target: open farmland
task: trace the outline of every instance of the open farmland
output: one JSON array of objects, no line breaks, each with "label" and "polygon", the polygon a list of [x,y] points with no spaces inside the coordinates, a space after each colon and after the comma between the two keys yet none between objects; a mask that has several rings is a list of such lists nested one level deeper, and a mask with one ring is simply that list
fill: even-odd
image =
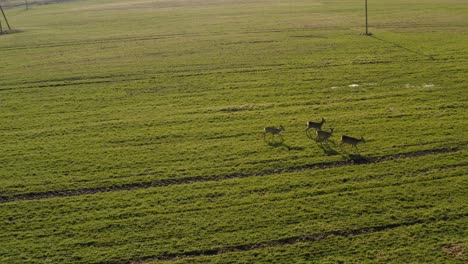
[{"label": "open farmland", "polygon": [[[0,1],[15,32],[0,35],[0,263],[467,263],[468,257],[468,4],[466,0],[369,1],[371,36],[364,36],[364,1],[326,0],[138,0],[30,1],[29,11],[20,5],[25,1]],[[325,117],[324,131],[335,128],[331,140],[337,144],[318,144],[305,134],[306,121],[317,121]],[[340,135],[366,138],[358,152],[349,146],[339,147]],[[262,138],[263,127],[284,125],[283,139]]]}]

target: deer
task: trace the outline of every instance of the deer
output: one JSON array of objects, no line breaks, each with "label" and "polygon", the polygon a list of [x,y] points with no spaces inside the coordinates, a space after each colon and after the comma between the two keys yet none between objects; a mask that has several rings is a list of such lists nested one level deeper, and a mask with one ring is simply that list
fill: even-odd
[{"label": "deer", "polygon": [[334,128],[332,128],[331,127],[330,132],[328,132],[320,130],[316,130],[316,142],[328,142],[328,140],[331,136],[333,134]]},{"label": "deer", "polygon": [[314,128],[316,131],[321,130],[321,128],[325,122],[326,122],[324,118],[322,118],[321,122],[313,122],[311,121],[307,122],[307,126],[306,133],[309,129]]},{"label": "deer", "polygon": [[283,137],[279,134],[283,131],[285,131],[285,129],[281,124],[279,128],[273,127],[265,127],[264,130],[263,135],[263,139],[265,139],[266,134],[270,133],[274,138],[274,135],[278,135],[282,138]]},{"label": "deer", "polygon": [[364,143],[366,142],[364,138],[361,135],[361,138],[359,139],[352,137],[344,135],[341,138],[341,142],[340,147],[342,147],[344,143],[350,145],[355,148],[359,151],[357,147],[358,144],[360,143]]}]

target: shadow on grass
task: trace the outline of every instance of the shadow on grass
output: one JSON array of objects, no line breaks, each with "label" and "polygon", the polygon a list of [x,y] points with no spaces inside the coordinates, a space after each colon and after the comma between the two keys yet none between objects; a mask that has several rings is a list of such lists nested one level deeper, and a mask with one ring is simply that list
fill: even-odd
[{"label": "shadow on grass", "polygon": [[413,50],[404,46],[391,41],[380,38],[374,35],[369,36],[373,38],[376,40],[392,45],[403,50],[405,50],[414,54],[425,57],[431,60],[434,60],[434,57],[430,55],[424,54],[424,53],[419,51]]},{"label": "shadow on grass", "polygon": [[371,159],[358,153],[357,154],[349,153],[351,154],[345,153],[347,154],[342,154],[343,159],[349,161],[353,162],[355,164],[366,164],[371,162]]},{"label": "shadow on grass", "polygon": [[290,146],[284,143],[284,141],[266,141],[267,145],[271,146],[269,147],[280,148],[284,148],[288,150],[289,151],[301,151],[305,149],[302,147],[296,147]]},{"label": "shadow on grass", "polygon": [[310,130],[306,130],[305,132],[307,137],[312,140],[315,141],[315,137],[314,139],[313,136],[311,134]]},{"label": "shadow on grass", "polygon": [[281,141],[277,141],[271,140],[273,141],[266,141],[266,142],[270,147],[279,148],[283,147],[289,150],[290,146],[286,145],[283,140]]},{"label": "shadow on grass", "polygon": [[316,140],[316,138],[312,137],[312,135],[307,131],[306,130],[306,134],[308,138],[316,144],[322,150],[325,155],[331,156],[335,155],[339,155],[340,153],[331,147],[330,143],[334,144],[332,145],[335,146],[336,146],[335,142],[331,140],[329,140],[326,142],[321,142]]},{"label": "shadow on grass", "polygon": [[317,143],[317,144],[321,150],[322,150],[325,155],[331,156],[335,155],[339,155],[340,153],[331,147],[329,143],[325,144]]}]

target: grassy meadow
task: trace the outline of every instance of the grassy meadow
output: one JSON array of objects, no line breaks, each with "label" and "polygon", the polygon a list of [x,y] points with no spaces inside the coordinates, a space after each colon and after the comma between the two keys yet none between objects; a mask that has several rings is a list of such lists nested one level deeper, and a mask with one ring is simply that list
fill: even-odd
[{"label": "grassy meadow", "polygon": [[[464,0],[369,1],[370,36],[364,36],[364,1],[344,0],[135,0],[31,1],[27,11],[19,0],[1,1],[14,33],[0,35],[0,263],[466,263],[468,259],[468,3]],[[325,117],[324,131],[335,128],[330,143],[317,144],[305,131],[307,121],[318,121]],[[359,151],[339,146],[341,134],[365,138],[367,142],[358,145]],[[281,137],[261,139],[264,126],[285,126]]]}]

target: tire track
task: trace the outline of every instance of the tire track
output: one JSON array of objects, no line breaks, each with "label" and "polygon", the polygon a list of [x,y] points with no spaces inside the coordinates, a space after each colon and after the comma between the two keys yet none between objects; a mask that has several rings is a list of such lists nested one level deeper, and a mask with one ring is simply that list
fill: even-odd
[{"label": "tire track", "polygon": [[[225,36],[227,34],[222,31],[214,31],[207,33],[201,33],[197,32],[193,33],[180,33],[156,35],[143,35],[139,36],[117,37],[101,38],[80,40],[78,41],[69,41],[49,42],[33,45],[9,46],[5,46],[0,49],[0,52],[7,51],[28,50],[46,48],[52,48],[69,47],[89,45],[130,42],[141,41],[147,41],[171,39],[193,37]],[[233,34],[254,34],[254,35],[270,33],[288,33],[288,34],[297,32],[304,33],[304,29],[289,28],[279,29],[252,30],[233,32]],[[314,27],[314,32],[317,30],[353,30],[347,27],[331,27]]]},{"label": "tire track", "polygon": [[[62,41],[54,43],[47,42],[45,43],[33,45],[11,46],[6,46],[0,49],[0,52],[5,51],[29,50],[33,49],[50,48],[70,47],[88,45],[131,42],[140,41],[147,41],[160,40],[180,38],[195,37],[223,36],[227,34],[224,32],[218,32],[214,31],[209,33],[179,33],[160,35],[154,35],[121,37],[101,38],[91,39],[76,41]],[[261,31],[250,31],[238,32],[235,34],[251,34],[274,33],[287,33],[301,30],[288,29],[280,30],[270,30],[266,29]]]},{"label": "tire track", "polygon": [[444,222],[462,219],[468,216],[468,213],[457,214],[459,215],[445,216],[439,219],[418,219],[411,221],[361,228],[349,230],[340,230],[304,235],[295,236],[273,240],[257,243],[214,248],[212,249],[200,250],[176,253],[170,253],[162,255],[138,257],[126,260],[117,260],[102,262],[100,263],[113,264],[140,263],[148,261],[166,261],[190,257],[209,256],[213,256],[228,253],[242,251],[247,251],[275,247],[279,247],[287,245],[291,245],[303,242],[315,242],[320,241],[332,236],[346,237],[377,233],[378,232],[386,231],[402,227],[408,227],[420,224],[425,224],[444,221]]},{"label": "tire track", "polygon": [[3,51],[12,51],[33,49],[46,48],[68,47],[88,45],[102,44],[113,43],[118,42],[116,43],[139,41],[145,41],[166,39],[188,36],[192,36],[192,34],[175,34],[171,35],[151,36],[121,37],[89,40],[85,40],[73,42],[68,42],[66,41],[54,43],[48,43],[38,44],[34,46],[29,45],[19,46],[7,46],[1,49]]},{"label": "tire track", "polygon": [[24,87],[4,88],[0,88],[0,92],[16,90],[34,89],[47,88],[56,88],[74,86],[86,85],[101,84],[112,83],[121,82],[123,81],[117,80],[118,81],[102,80],[104,81],[84,82],[67,83],[59,84],[49,84],[45,85],[29,86]]},{"label": "tire track", "polygon": [[[78,0],[44,0],[42,1],[30,1],[28,4],[29,7],[36,6],[46,5],[55,4],[66,3],[76,1]],[[16,2],[10,3],[7,1],[4,5],[4,9],[10,9],[14,8],[23,7],[25,6],[25,4],[20,2],[21,3],[14,3]]]},{"label": "tire track", "polygon": [[[364,191],[388,187],[403,186],[409,184],[421,183],[425,183],[437,180],[454,179],[452,178],[464,177],[462,176],[450,176],[446,177],[434,178],[429,179],[417,180],[413,180],[401,182],[392,182],[394,183],[375,185],[366,187],[350,188],[346,186],[344,187],[331,190],[320,190],[314,191],[305,195],[295,195],[293,199],[300,199],[307,198],[330,195],[338,193],[344,193],[360,191]],[[162,215],[181,214],[185,213],[198,212],[213,210],[233,208],[241,207],[246,206],[251,206],[259,202],[243,202],[234,204],[194,208],[178,210],[170,211],[165,211],[154,213],[152,214]],[[468,166],[468,163],[462,163],[464,164],[448,165],[438,169],[448,169],[458,167],[464,167]],[[293,198],[285,197],[279,198],[275,197],[274,200],[265,200],[272,203],[285,201]],[[412,173],[424,173],[430,170],[427,169],[421,169],[423,170],[418,170]]]},{"label": "tire track", "polygon": [[438,149],[433,149],[381,156],[379,157],[365,157],[358,155],[353,156],[350,160],[337,161],[316,163],[282,169],[271,170],[267,170],[257,173],[245,173],[241,172],[224,175],[202,176],[195,176],[176,179],[165,179],[146,182],[131,183],[119,185],[103,187],[85,188],[74,190],[66,190],[39,192],[35,192],[20,194],[4,197],[0,196],[0,204],[10,202],[22,200],[38,200],[50,198],[66,197],[120,191],[124,191],[176,185],[203,182],[209,182],[252,177],[258,177],[277,174],[310,170],[320,170],[348,166],[379,163],[390,160],[411,158],[446,153],[460,152],[461,148],[440,148]]}]

